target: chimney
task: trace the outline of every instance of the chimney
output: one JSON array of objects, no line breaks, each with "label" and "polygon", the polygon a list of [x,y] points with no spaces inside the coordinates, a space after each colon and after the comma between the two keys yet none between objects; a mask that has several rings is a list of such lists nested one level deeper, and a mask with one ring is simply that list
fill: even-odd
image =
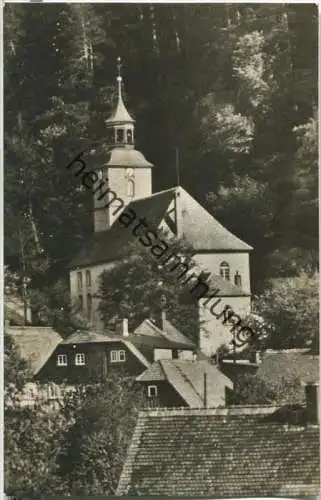
[{"label": "chimney", "polygon": [[249,358],[251,358],[248,360],[252,363],[259,364],[261,363],[261,355],[260,351],[257,350],[253,350],[250,354]]},{"label": "chimney", "polygon": [[9,328],[10,326],[10,320],[6,319],[4,323],[5,328]]},{"label": "chimney", "polygon": [[307,416],[307,423],[317,425],[319,425],[320,417],[319,394],[319,383],[314,382],[310,382],[305,385],[306,406]]},{"label": "chimney", "polygon": [[128,325],[128,320],[127,318],[123,318],[123,319],[118,320],[116,327],[116,333],[125,337],[129,336]]},{"label": "chimney", "polygon": [[164,331],[166,331],[166,313],[165,311],[161,311],[161,329]]},{"label": "chimney", "polygon": [[127,318],[123,318],[122,321],[122,335],[125,337],[129,336],[128,325],[128,320]]},{"label": "chimney", "polygon": [[154,323],[155,321],[156,326],[163,331],[166,331],[166,313],[163,309],[160,313],[157,313],[156,317]]}]

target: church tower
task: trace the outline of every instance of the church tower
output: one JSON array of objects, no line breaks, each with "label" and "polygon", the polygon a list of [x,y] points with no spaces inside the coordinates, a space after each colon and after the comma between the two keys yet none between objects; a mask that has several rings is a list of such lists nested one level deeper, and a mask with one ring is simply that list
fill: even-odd
[{"label": "church tower", "polygon": [[105,192],[109,191],[105,196],[101,197],[94,193],[94,228],[95,232],[107,230],[119,216],[121,212],[117,209],[121,204],[124,207],[134,200],[151,196],[152,192],[152,177],[151,170],[153,165],[147,161],[142,153],[135,149],[134,135],[135,133],[135,121],[130,115],[125,106],[122,95],[122,87],[121,64],[120,58],[118,58],[117,95],[117,104],[110,118],[106,120],[108,141],[107,153],[96,169],[99,180],[104,183],[105,188],[100,191]]}]

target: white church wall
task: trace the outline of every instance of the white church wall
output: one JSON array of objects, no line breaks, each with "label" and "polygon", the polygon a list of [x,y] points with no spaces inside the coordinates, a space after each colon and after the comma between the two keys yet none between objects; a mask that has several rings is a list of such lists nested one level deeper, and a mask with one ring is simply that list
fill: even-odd
[{"label": "white church wall", "polygon": [[242,282],[241,287],[244,292],[250,294],[250,277],[249,254],[248,252],[222,252],[218,253],[203,253],[195,255],[195,260],[200,270],[206,271],[207,270],[212,273],[219,276],[220,274],[220,264],[224,262],[228,263],[230,267],[230,283],[234,285],[234,277],[237,271],[240,274]]},{"label": "white church wall", "polygon": [[[103,330],[104,326],[99,314],[98,309],[100,299],[93,297],[99,291],[100,279],[99,281],[100,276],[103,272],[112,268],[116,264],[112,263],[106,263],[101,265],[80,269],[75,269],[70,272],[70,280],[71,300],[75,305],[78,301],[81,294],[83,298],[83,315],[85,319],[88,305],[87,302],[87,295],[89,292],[92,296],[92,310],[91,325],[97,330]],[[86,271],[90,271],[91,275],[91,286],[86,286]],[[78,290],[78,273],[82,272],[82,290]]]},{"label": "white church wall", "polygon": [[204,298],[200,299],[199,304],[200,330],[199,345],[200,351],[209,356],[214,354],[219,346],[223,344],[229,345],[233,338],[231,331],[232,325],[227,323],[223,325],[223,316],[220,318],[216,318],[211,311],[211,307],[219,298],[221,301],[212,311],[218,315],[221,313],[225,306],[229,305],[235,313],[239,315],[241,318],[250,313],[251,307],[251,301],[250,297],[215,297],[207,304],[203,304],[208,299]]}]

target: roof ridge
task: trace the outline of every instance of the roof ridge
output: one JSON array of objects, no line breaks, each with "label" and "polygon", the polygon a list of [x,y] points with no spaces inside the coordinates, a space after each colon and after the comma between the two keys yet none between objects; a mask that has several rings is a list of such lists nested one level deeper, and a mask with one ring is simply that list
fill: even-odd
[{"label": "roof ridge", "polygon": [[198,408],[184,407],[180,407],[144,408],[140,409],[140,413],[147,413],[152,417],[158,417],[162,416],[166,417],[171,416],[178,416],[185,413],[196,416],[201,415],[223,416],[254,415],[270,415],[282,407],[279,405],[236,405],[234,406],[226,406],[206,407],[202,406]]},{"label": "roof ridge", "polygon": [[148,199],[157,197],[159,195],[163,194],[167,192],[174,191],[180,187],[181,186],[175,186],[177,187],[168,188],[164,190],[156,192],[157,193],[152,193],[151,195],[133,200],[131,203],[134,203],[139,201]]},{"label": "roof ridge", "polygon": [[166,379],[167,380],[168,380],[167,375],[164,368],[162,363],[164,363],[162,362],[166,360],[158,360],[158,362],[162,371],[163,374]]}]

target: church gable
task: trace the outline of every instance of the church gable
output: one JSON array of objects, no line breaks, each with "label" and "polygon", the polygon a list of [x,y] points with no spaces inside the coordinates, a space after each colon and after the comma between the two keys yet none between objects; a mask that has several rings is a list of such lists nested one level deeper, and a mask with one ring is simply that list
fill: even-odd
[{"label": "church gable", "polygon": [[252,250],[252,247],[244,242],[229,231],[221,224],[187,192],[182,188],[176,188],[179,189],[179,196],[178,196],[181,214],[178,215],[181,219],[182,233],[188,244],[190,244],[195,251],[222,251],[232,251],[239,252]]}]

